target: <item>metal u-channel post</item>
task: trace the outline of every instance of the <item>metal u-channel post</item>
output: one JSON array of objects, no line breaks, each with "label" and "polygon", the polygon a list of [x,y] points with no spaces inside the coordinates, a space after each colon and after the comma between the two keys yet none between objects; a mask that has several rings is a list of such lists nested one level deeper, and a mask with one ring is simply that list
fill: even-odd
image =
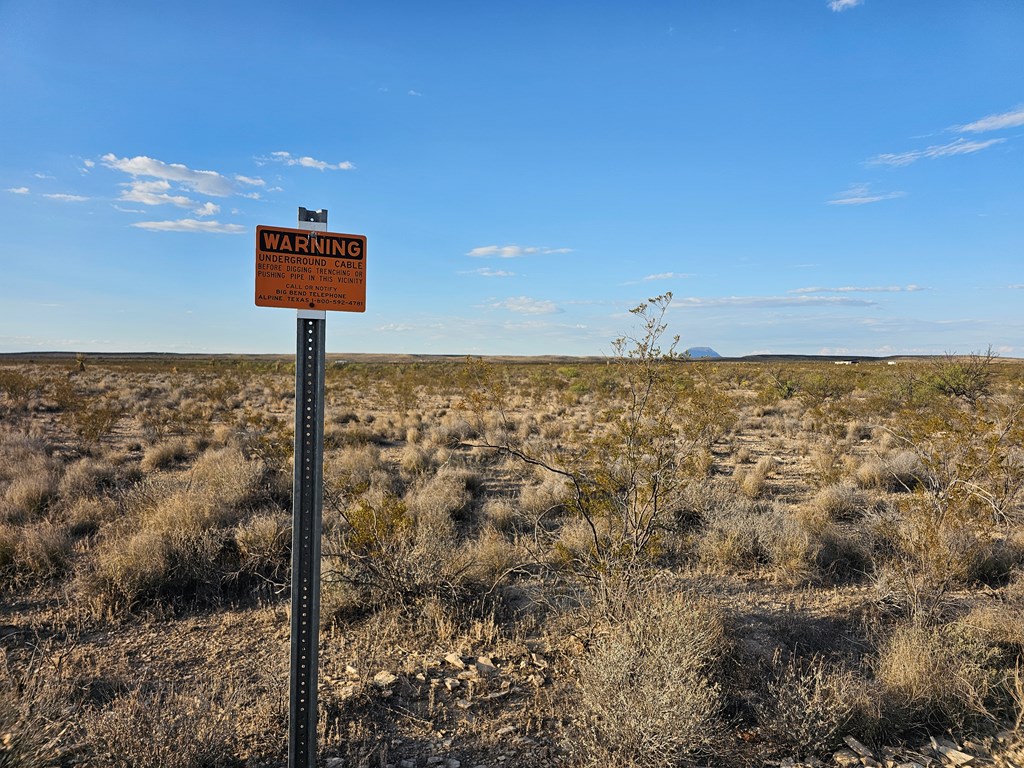
[{"label": "metal u-channel post", "polygon": [[[300,310],[297,315],[295,443],[294,450],[292,561],[291,592],[291,652],[290,667],[289,768],[315,768],[317,755],[320,577],[322,514],[325,336],[326,312]],[[299,208],[299,228],[326,232],[326,210],[316,213]]]}]

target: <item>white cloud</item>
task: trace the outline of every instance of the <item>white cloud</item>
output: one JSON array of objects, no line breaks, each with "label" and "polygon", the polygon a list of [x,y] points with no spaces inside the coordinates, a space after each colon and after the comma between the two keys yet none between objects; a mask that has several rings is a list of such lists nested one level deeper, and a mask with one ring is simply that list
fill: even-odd
[{"label": "white cloud", "polygon": [[839,12],[862,5],[863,0],[829,0],[828,7],[835,12]]},{"label": "white cloud", "polygon": [[172,221],[158,221],[138,222],[130,226],[153,231],[170,232],[168,231],[181,232],[214,233],[239,234],[247,231],[245,227],[235,224],[227,224],[214,221],[201,221],[193,219],[184,219]]},{"label": "white cloud", "polygon": [[237,173],[234,177],[236,181],[247,185],[256,186],[265,186],[265,181],[257,177],[250,177],[238,174]]},{"label": "white cloud", "polygon": [[1020,108],[1016,110],[1000,114],[987,116],[979,120],[963,125],[955,127],[955,130],[967,132],[983,132],[1008,128],[1024,126],[1024,108]]},{"label": "white cloud", "polygon": [[271,159],[289,166],[298,166],[317,169],[321,171],[326,170],[351,170],[355,168],[354,164],[348,161],[344,161],[333,164],[307,156],[294,156],[290,153],[285,151],[276,151],[271,153]]},{"label": "white cloud", "polygon": [[736,307],[767,308],[787,306],[791,307],[818,306],[876,306],[878,302],[861,299],[857,299],[835,296],[787,296],[741,297],[734,296],[713,298],[689,297],[678,299],[673,299],[673,303],[681,306],[697,308],[712,307]]},{"label": "white cloud", "polygon": [[869,293],[892,292],[915,292],[923,290],[921,287],[915,284],[911,284],[904,286],[872,286],[868,287],[846,286],[832,288],[828,287],[807,287],[790,290],[789,293],[804,295],[809,294],[832,293]]},{"label": "white cloud", "polygon": [[1024,289],[1024,284],[1011,284],[1008,288],[1015,289]]},{"label": "white cloud", "polygon": [[36,178],[44,180],[52,180],[56,178],[52,175],[37,172],[33,174]]},{"label": "white cloud", "polygon": [[29,187],[17,187],[7,188],[5,191],[10,193],[22,195],[26,195],[30,193]]},{"label": "white cloud", "polygon": [[669,272],[661,273],[648,275],[643,278],[643,281],[654,281],[670,279],[683,279],[691,277],[691,275],[685,273]]},{"label": "white cloud", "polygon": [[123,201],[140,203],[151,206],[170,204],[185,208],[191,208],[197,205],[195,201],[185,195],[172,195],[167,193],[172,187],[166,180],[146,181],[137,180],[123,185],[125,189],[118,198]]},{"label": "white cloud", "polygon": [[541,254],[545,255],[571,253],[572,249],[568,248],[555,248],[523,247],[516,245],[507,245],[503,246],[492,245],[473,248],[467,252],[467,256],[483,258],[495,257],[504,258],[518,258],[526,255]]},{"label": "white cloud", "polygon": [[219,206],[211,202],[207,202],[195,210],[196,215],[205,217],[206,216],[216,215],[221,210]]},{"label": "white cloud", "polygon": [[487,277],[509,277],[516,276],[517,273],[504,270],[499,270],[488,268],[481,268],[479,269],[473,270],[461,273],[464,274],[475,274]]},{"label": "white cloud", "polygon": [[407,95],[415,97],[421,97],[423,94],[417,91],[410,89],[407,93]]},{"label": "white cloud", "polygon": [[833,199],[826,202],[830,205],[862,205],[904,197],[905,193],[901,191],[882,193],[872,193],[868,184],[855,184],[839,194]]},{"label": "white cloud", "polygon": [[999,138],[982,141],[971,141],[963,138],[959,138],[954,141],[944,145],[935,145],[922,150],[916,150],[900,153],[887,153],[879,155],[869,160],[869,164],[882,165],[905,166],[924,158],[931,159],[956,155],[971,154],[1004,142],[1004,138]]},{"label": "white cloud", "polygon": [[555,303],[548,300],[540,300],[522,296],[518,297],[511,297],[492,304],[493,308],[505,309],[512,312],[523,314],[536,315],[554,314],[563,312]]},{"label": "white cloud", "polygon": [[200,170],[193,170],[182,164],[168,163],[144,156],[137,156],[133,158],[119,158],[111,152],[100,158],[107,167],[123,172],[133,177],[146,177],[175,182],[186,189],[203,194],[221,197],[228,196],[236,191],[230,179],[214,171]]},{"label": "white cloud", "polygon": [[83,161],[84,167],[92,169],[95,165],[95,161],[94,161],[90,159],[84,159]]},{"label": "white cloud", "polygon": [[83,202],[90,199],[87,197],[78,195],[61,193],[55,193],[53,194],[44,194],[43,197],[64,202]]}]

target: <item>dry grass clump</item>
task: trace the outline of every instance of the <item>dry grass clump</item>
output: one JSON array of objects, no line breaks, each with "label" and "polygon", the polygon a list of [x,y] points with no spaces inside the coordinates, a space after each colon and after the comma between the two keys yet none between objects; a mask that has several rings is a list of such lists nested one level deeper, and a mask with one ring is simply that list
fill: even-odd
[{"label": "dry grass clump", "polygon": [[62,700],[65,692],[62,687],[44,679],[35,666],[22,675],[13,675],[5,666],[0,671],[0,765],[4,768],[55,768],[69,764],[76,750],[69,746],[65,737],[71,726],[66,714],[66,703]]},{"label": "dry grass clump", "polygon": [[371,486],[374,474],[385,468],[380,449],[376,445],[367,444],[360,446],[350,446],[329,453],[326,458],[323,475],[332,482],[340,483],[344,487],[350,489],[367,488]]},{"label": "dry grass clump", "polygon": [[772,743],[806,756],[833,750],[841,745],[843,735],[860,734],[875,729],[881,716],[877,692],[871,682],[854,670],[818,656],[807,659],[793,658],[784,663],[777,653],[773,663],[774,670],[763,697],[754,706],[760,730]]},{"label": "dry grass clump", "polygon": [[104,458],[84,457],[66,466],[58,487],[60,497],[65,504],[71,503],[78,499],[113,490],[122,479],[130,479],[129,473],[121,473],[111,460]]},{"label": "dry grass clump", "polygon": [[814,508],[823,515],[832,520],[850,521],[858,518],[863,515],[867,507],[867,499],[863,494],[853,487],[842,484],[824,486],[815,496],[811,503]]},{"label": "dry grass clump", "polygon": [[140,688],[117,697],[108,708],[94,712],[88,719],[86,730],[92,754],[90,764],[104,768],[136,768],[143,765],[155,768],[197,768],[242,766],[233,749],[234,734],[233,721],[238,715],[231,707],[199,696],[175,693],[174,689],[159,685],[148,689]]},{"label": "dry grass clump", "polygon": [[764,456],[758,460],[754,467],[748,470],[745,466],[736,467],[733,478],[740,492],[749,499],[756,499],[761,497],[768,488],[768,478],[776,471],[778,464],[774,457]]},{"label": "dry grass clump", "polygon": [[289,516],[276,509],[270,509],[265,512],[258,513],[237,527],[234,536],[239,555],[239,567],[244,574],[258,577],[271,584],[284,583],[290,565],[292,524]]},{"label": "dry grass clump", "polygon": [[537,518],[549,513],[557,513],[563,511],[571,489],[566,479],[560,476],[548,473],[544,475],[539,483],[523,484],[519,494],[519,506],[524,515]]},{"label": "dry grass clump", "polygon": [[157,443],[147,448],[144,453],[140,463],[141,469],[146,472],[169,469],[178,465],[190,457],[191,453],[187,441],[181,437]]},{"label": "dry grass clump", "polygon": [[927,478],[927,472],[919,456],[912,451],[898,450],[888,454],[882,459],[870,459],[862,463],[855,473],[856,482],[863,488],[875,488],[891,492],[911,491],[919,487]]},{"label": "dry grass clump", "polygon": [[578,692],[575,734],[567,746],[580,765],[675,766],[715,752],[723,728],[721,687],[717,681],[720,661],[727,646],[723,616],[714,606],[690,595],[653,590],[634,604],[632,612],[597,641],[578,664]]},{"label": "dry grass clump", "polygon": [[876,677],[895,716],[912,723],[931,723],[959,729],[974,721],[991,719],[994,699],[998,691],[998,680],[993,673],[994,652],[992,648],[976,638],[961,624],[931,626],[918,621],[895,626],[880,644],[876,666]]},{"label": "dry grass clump", "polygon": [[79,588],[102,608],[128,606],[147,600],[221,592],[240,570],[234,529],[268,493],[263,484],[264,466],[259,460],[247,460],[236,447],[207,450],[188,473],[177,475],[153,475],[132,489],[125,501],[127,515],[120,523],[103,529],[89,569],[80,575]]}]

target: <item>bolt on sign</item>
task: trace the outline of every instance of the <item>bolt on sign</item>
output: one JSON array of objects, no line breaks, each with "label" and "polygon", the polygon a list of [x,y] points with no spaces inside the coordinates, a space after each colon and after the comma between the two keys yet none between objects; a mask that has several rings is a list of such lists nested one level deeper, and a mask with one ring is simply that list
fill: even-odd
[{"label": "bolt on sign", "polygon": [[259,306],[314,310],[365,312],[365,270],[366,236],[259,225],[256,234],[256,259],[255,304]]}]

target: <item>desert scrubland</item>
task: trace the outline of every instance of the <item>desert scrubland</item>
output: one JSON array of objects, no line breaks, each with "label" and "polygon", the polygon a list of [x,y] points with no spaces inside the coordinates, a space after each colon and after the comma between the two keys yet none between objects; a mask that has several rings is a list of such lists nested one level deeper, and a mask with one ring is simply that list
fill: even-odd
[{"label": "desert scrubland", "polygon": [[[1020,765],[1024,672],[1024,363],[983,354],[861,363],[675,360],[657,300],[635,312],[636,326],[603,361],[336,362],[327,370],[320,740],[323,765],[424,766],[904,764]],[[293,367],[287,360],[232,358],[106,360],[85,358],[0,364],[0,766],[280,766],[286,755]]]}]

